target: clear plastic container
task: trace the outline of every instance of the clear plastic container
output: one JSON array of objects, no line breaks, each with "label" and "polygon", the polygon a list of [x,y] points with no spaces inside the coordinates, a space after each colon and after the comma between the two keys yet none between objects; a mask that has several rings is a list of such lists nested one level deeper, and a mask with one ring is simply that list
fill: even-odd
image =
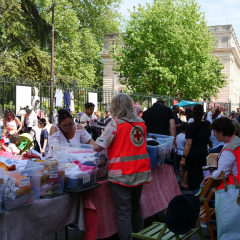
[{"label": "clear plastic container", "polygon": [[[65,143],[60,145],[61,146],[67,147],[82,148],[86,148],[90,150],[93,150],[93,145],[88,144],[74,143]],[[56,146],[58,145],[53,145]]]},{"label": "clear plastic container", "polygon": [[9,172],[5,172],[4,185],[4,195],[3,193],[4,206],[6,210],[9,210],[20,207],[24,205],[33,203],[34,202],[39,200],[40,194],[40,189],[41,171],[43,168],[43,166],[35,166],[37,167],[33,167],[22,170],[11,171]]},{"label": "clear plastic container", "polygon": [[65,160],[53,161],[49,161],[39,162],[39,160],[29,160],[28,165],[27,167],[32,166],[43,166],[43,168],[41,172],[40,195],[41,196],[50,195],[63,192],[64,182],[65,173],[66,165],[69,162]]},{"label": "clear plastic container", "polygon": [[66,175],[64,184],[64,188],[67,189],[71,190],[75,190],[83,188],[94,185],[96,183],[97,169],[96,167],[95,169],[87,170],[89,171],[80,172],[76,175],[73,177]]},{"label": "clear plastic container", "polygon": [[54,153],[54,158],[59,159],[57,160],[63,159],[69,161],[67,162],[71,162],[77,160],[81,163],[83,164],[86,161],[91,161],[96,165],[98,161],[98,155],[97,157],[95,150],[94,152],[91,145],[84,145],[82,144],[80,145],[84,148],[66,146],[62,145],[53,145]]},{"label": "clear plastic container", "polygon": [[153,168],[157,166],[157,162],[156,159],[158,146],[153,146],[147,145],[147,149],[149,156],[150,160],[150,164],[151,168]]},{"label": "clear plastic container", "polygon": [[150,164],[151,168],[153,168],[161,165],[164,164],[165,160],[165,155],[167,144],[161,144],[157,146],[151,146],[147,145],[147,149],[149,156],[150,160]]},{"label": "clear plastic container", "polygon": [[161,143],[164,143],[169,144],[169,149],[172,150],[172,148],[175,137],[166,135],[156,134],[152,133],[148,133],[148,137],[152,137],[156,139],[157,141],[161,141]]},{"label": "clear plastic container", "polygon": [[0,213],[2,210],[2,198],[4,186],[4,181],[5,169],[4,168],[0,168]]}]

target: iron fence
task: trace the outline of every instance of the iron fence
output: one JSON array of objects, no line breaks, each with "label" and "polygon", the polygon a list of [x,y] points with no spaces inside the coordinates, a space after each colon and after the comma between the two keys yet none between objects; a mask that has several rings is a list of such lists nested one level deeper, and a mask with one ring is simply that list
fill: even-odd
[{"label": "iron fence", "polygon": [[[33,87],[37,87],[39,91],[40,105],[40,109],[44,112],[49,115],[50,113],[50,97],[51,87],[50,82],[42,81],[34,81],[16,78],[0,77],[0,115],[2,115],[6,108],[10,108],[15,111],[16,91],[15,85],[23,85],[32,87],[32,101],[34,97]],[[64,83],[61,78],[61,82],[54,82],[54,87],[53,91],[55,96],[56,89],[60,89],[64,92],[66,91],[73,92],[74,96],[75,109],[75,113],[82,112],[84,111],[84,105],[88,100],[88,92],[94,92],[98,93],[98,108],[102,113],[106,107],[110,105],[111,100],[114,95],[119,93],[110,89],[98,88],[79,86],[75,80],[68,84]],[[135,103],[137,102],[144,108],[149,108],[152,104],[152,98],[165,101],[166,106],[172,106],[175,100],[181,100],[166,96],[144,94],[140,93],[128,93],[132,98]],[[55,97],[54,99],[54,108],[59,109],[59,107],[55,107]]]},{"label": "iron fence", "polygon": [[[47,114],[50,115],[50,95],[51,87],[50,82],[42,81],[34,81],[16,78],[0,77],[0,117],[6,108],[10,108],[15,111],[16,91],[15,85],[24,85],[32,87],[32,100],[34,96],[33,87],[37,87],[39,90],[40,105],[40,109]],[[98,88],[79,86],[75,80],[70,83],[64,83],[63,79],[58,82],[54,82],[54,87],[53,91],[55,95],[56,89],[60,89],[64,92],[66,91],[73,92],[74,96],[75,109],[75,113],[82,112],[84,111],[84,105],[88,100],[88,92],[98,92],[98,108],[102,113],[106,107],[110,105],[111,100],[114,95],[119,93],[110,89]],[[163,100],[166,106],[170,106],[174,105],[175,101],[179,101],[182,100],[173,97],[158,95],[154,95],[138,93],[133,93],[128,93],[136,104],[137,101],[143,108],[148,108],[152,106],[152,99],[159,100]],[[212,107],[216,106],[220,106],[221,110],[228,116],[232,111],[236,111],[240,106],[240,104],[228,103],[215,103],[203,101],[202,103],[205,107],[206,111],[209,111]],[[58,110],[60,108],[54,107]],[[55,100],[54,105],[55,107]]]}]

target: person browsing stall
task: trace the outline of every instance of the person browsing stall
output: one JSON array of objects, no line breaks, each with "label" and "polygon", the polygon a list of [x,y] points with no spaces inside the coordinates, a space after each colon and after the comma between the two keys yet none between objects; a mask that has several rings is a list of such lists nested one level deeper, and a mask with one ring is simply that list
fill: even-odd
[{"label": "person browsing stall", "polygon": [[89,102],[88,102],[84,104],[85,108],[85,113],[81,116],[80,121],[81,124],[85,124],[88,121],[97,119],[97,117],[93,114],[94,112],[95,105],[93,103]]},{"label": "person browsing stall", "polygon": [[16,146],[21,140],[20,136],[16,134],[12,135],[11,135],[9,139],[10,139],[10,143],[7,148],[7,152],[9,152],[15,155],[19,155],[20,153],[20,151],[18,147]]},{"label": "person browsing stall", "polygon": [[91,145],[95,144],[90,134],[80,124],[74,123],[72,115],[66,110],[61,108],[58,112],[58,123],[57,125],[53,125],[50,130],[49,143],[49,148],[48,157],[53,157],[53,146],[54,144],[73,143],[92,144]]},{"label": "person browsing stall", "polygon": [[40,143],[41,145],[41,153],[43,157],[46,157],[48,153],[49,149],[48,138],[48,132],[46,128],[45,128],[47,123],[46,120],[47,119],[42,118],[38,121],[38,125],[39,129],[41,129]]},{"label": "person browsing stall", "polygon": [[[22,128],[22,124],[19,119],[15,116],[14,112],[10,109],[6,109],[4,115],[3,127],[8,131],[10,135],[14,134],[18,134],[21,130]],[[19,129],[18,127],[19,125]]]},{"label": "person browsing stall", "polygon": [[120,240],[127,239],[132,239],[131,233],[141,231],[144,227],[140,201],[143,185],[151,182],[150,161],[147,150],[146,143],[146,137],[147,133],[145,124],[143,120],[137,116],[132,99],[126,94],[121,93],[114,96],[111,102],[110,108],[110,112],[113,119],[107,126],[103,134],[99,137],[94,145],[93,149],[98,152],[102,151],[104,149],[108,150],[109,163],[108,168],[108,179],[111,183],[117,218],[118,233]]},{"label": "person browsing stall", "polygon": [[[206,119],[207,120],[212,124],[212,123],[214,120],[219,118],[222,117],[220,109],[220,107],[216,106],[218,107],[214,107],[211,112],[208,113]],[[214,149],[217,148],[220,150],[218,152],[220,152],[224,144],[224,142],[218,142],[215,136],[214,135],[213,129],[211,132],[211,136],[210,139],[212,143]],[[214,151],[216,152],[218,151]]]},{"label": "person browsing stall", "polygon": [[[179,170],[180,180],[181,180],[180,189],[183,190],[188,188],[187,181],[187,173],[186,166],[183,168],[182,168],[179,166],[183,153],[186,142],[186,138],[185,137],[186,131],[188,124],[189,123],[184,122],[182,123],[181,124],[181,133],[177,135],[176,139],[177,157]],[[184,170],[186,170],[185,172],[184,174]]]},{"label": "person browsing stall", "polygon": [[174,105],[172,109],[175,121],[176,131],[177,136],[180,132],[181,134],[181,123],[179,118],[177,114],[180,112],[179,106],[178,105]]},{"label": "person browsing stall", "polygon": [[210,126],[210,121],[202,121],[203,111],[203,105],[195,105],[193,108],[193,113],[194,123],[189,124],[186,130],[186,142],[183,153],[180,163],[180,167],[187,167],[187,180],[189,189],[193,191],[198,189],[203,179],[203,174],[202,167],[206,165],[206,159],[208,152],[207,146],[211,135]]},{"label": "person browsing stall", "polygon": [[147,127],[147,131],[150,133],[160,134],[165,135],[170,135],[176,137],[176,129],[175,122],[172,110],[168,107],[165,106],[163,101],[156,101],[158,102],[154,103],[152,107],[147,110],[143,113],[142,118],[144,120]]},{"label": "person browsing stall", "polygon": [[[214,132],[214,136],[216,137],[217,141],[226,143],[225,144],[222,150],[217,157],[218,169],[215,171],[210,175],[204,179],[202,183],[205,185],[207,184],[209,178],[213,177],[211,178],[217,179],[222,170],[223,171],[227,169],[230,170],[226,172],[226,179],[227,185],[234,185],[234,180],[231,174],[229,174],[229,171],[232,171],[238,182],[240,183],[240,175],[238,169],[240,165],[240,140],[235,134],[234,136],[235,130],[234,126],[231,120],[225,117],[221,117],[213,121],[211,128]],[[221,185],[220,185],[219,189],[223,189],[224,187],[223,181]]]},{"label": "person browsing stall", "polygon": [[39,128],[38,127],[38,120],[37,115],[32,108],[27,106],[25,109],[26,111],[26,113],[24,121],[24,125],[26,126],[25,131],[25,133],[29,133],[33,138],[35,137],[38,144],[38,145],[37,149],[34,149],[40,153],[41,150],[40,137],[41,132]]}]

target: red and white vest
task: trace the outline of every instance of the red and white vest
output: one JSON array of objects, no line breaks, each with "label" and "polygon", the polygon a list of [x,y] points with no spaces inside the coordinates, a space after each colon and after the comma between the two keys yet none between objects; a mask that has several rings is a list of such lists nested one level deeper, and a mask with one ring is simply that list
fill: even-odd
[{"label": "red and white vest", "polygon": [[[237,136],[233,135],[230,139],[229,143],[226,146],[222,151],[228,150],[232,152],[235,155],[237,163],[238,168],[238,172],[237,176],[235,176],[238,182],[240,183],[240,140]],[[227,185],[235,185],[233,177],[230,173],[227,179],[226,177],[226,181]],[[223,180],[221,184],[218,188],[218,190],[223,189],[224,187],[224,183]]]},{"label": "red and white vest", "polygon": [[[125,119],[130,122],[119,119],[115,119],[117,126],[117,134],[115,139],[112,145],[108,149],[109,164],[108,167],[108,180],[114,183],[130,187],[146,184],[151,182],[150,161],[149,156],[147,151],[146,142],[145,135],[146,137],[146,127],[144,121],[140,118],[133,120]],[[144,133],[144,136],[141,134]],[[130,125],[133,124],[134,126]]]}]

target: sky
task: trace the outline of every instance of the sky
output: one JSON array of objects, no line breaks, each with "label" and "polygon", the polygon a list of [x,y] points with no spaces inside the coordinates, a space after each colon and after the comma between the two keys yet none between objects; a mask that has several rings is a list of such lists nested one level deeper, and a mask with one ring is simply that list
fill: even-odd
[{"label": "sky", "polygon": [[[201,6],[201,12],[205,12],[205,16],[208,24],[210,26],[219,25],[232,24],[239,43],[240,45],[240,0],[197,0],[198,2]],[[124,1],[121,5],[120,11],[125,18],[129,18],[129,14],[128,9],[133,12],[133,6],[135,5],[137,7],[139,3],[143,6],[147,3],[148,3],[152,4],[153,0],[122,0]]]}]

